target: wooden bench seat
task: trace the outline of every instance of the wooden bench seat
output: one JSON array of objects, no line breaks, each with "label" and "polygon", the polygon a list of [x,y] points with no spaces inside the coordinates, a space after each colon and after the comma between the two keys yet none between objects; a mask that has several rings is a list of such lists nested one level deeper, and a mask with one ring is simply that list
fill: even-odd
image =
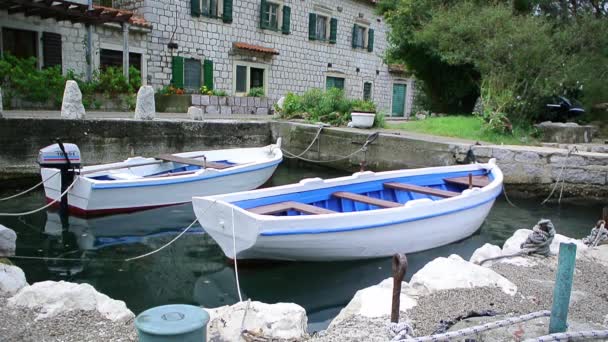
[{"label": "wooden bench seat", "polygon": [[270,215],[289,211],[290,210],[294,210],[302,213],[311,215],[328,214],[337,213],[331,210],[307,204],[297,202],[293,201],[286,201],[284,202],[276,203],[268,205],[260,206],[248,209],[248,211],[258,214],[263,215]]},{"label": "wooden bench seat", "polygon": [[362,195],[348,192],[336,192],[331,195],[338,198],[348,199],[354,201],[368,204],[384,208],[393,208],[402,206],[402,204],[395,202],[384,200]]},{"label": "wooden bench seat", "polygon": [[[484,187],[492,183],[487,175],[480,175],[478,176],[471,176],[471,185],[474,187]],[[443,180],[447,183],[455,184],[456,185],[469,187],[469,176],[463,176],[465,177],[446,178]]]},{"label": "wooden bench seat", "polygon": [[164,154],[155,158],[165,161],[174,162],[182,164],[199,166],[205,168],[224,169],[236,166],[236,165],[223,164],[210,161],[206,161],[197,159],[189,158],[182,157],[169,154]]},{"label": "wooden bench seat", "polygon": [[431,188],[424,186],[420,186],[411,184],[407,184],[394,182],[383,183],[385,187],[393,189],[420,193],[438,197],[447,198],[454,197],[459,195],[461,193]]}]

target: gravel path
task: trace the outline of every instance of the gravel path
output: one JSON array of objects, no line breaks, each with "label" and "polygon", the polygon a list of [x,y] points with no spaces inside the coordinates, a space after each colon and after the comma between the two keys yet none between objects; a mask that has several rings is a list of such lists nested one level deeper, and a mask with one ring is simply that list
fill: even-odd
[{"label": "gravel path", "polygon": [[[495,264],[491,268],[518,286],[518,293],[512,297],[495,288],[460,289],[441,291],[419,298],[417,306],[402,314],[402,319],[407,315],[412,321],[416,336],[431,335],[439,326],[441,320],[452,320],[471,311],[492,310],[500,314],[509,314],[516,315],[551,309],[553,287],[557,262],[556,258],[544,259],[542,264],[527,268],[506,264]],[[608,274],[605,267],[600,264],[577,259],[569,319],[584,322],[602,324],[608,313]],[[386,325],[391,317],[387,316],[371,319],[357,316],[346,320],[340,325],[312,337],[312,341],[332,342],[337,341],[389,341],[391,337],[388,333]]]},{"label": "gravel path", "polygon": [[0,342],[35,342],[42,341],[46,342],[57,341],[67,342],[102,341],[138,341],[137,335],[133,322],[121,323],[116,323],[104,318],[96,311],[76,311],[60,314],[49,319],[35,320],[38,311],[32,309],[8,307],[6,298],[0,298]]}]

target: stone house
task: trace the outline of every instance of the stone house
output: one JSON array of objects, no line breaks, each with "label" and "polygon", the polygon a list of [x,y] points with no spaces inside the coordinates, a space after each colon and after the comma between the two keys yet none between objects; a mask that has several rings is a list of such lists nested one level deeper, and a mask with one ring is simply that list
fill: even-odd
[{"label": "stone house", "polygon": [[[381,110],[393,116],[409,116],[413,97],[413,81],[403,69],[390,67],[382,60],[387,46],[387,27],[380,16],[375,14],[375,0],[178,0],[170,2],[159,0],[114,0],[112,4],[123,11],[133,11],[128,37],[130,65],[139,65],[143,80],[157,88],[171,84],[195,92],[203,85],[235,95],[245,95],[253,88],[262,88],[267,96],[275,100],[289,92],[302,93],[311,88],[341,87],[350,98],[372,99]],[[83,40],[85,36],[84,24],[68,23],[21,14],[11,14],[11,9],[0,8],[1,29],[34,29],[38,37],[43,37],[47,31],[61,34],[62,52],[61,58],[64,71],[70,69],[82,72],[87,59]],[[105,23],[94,28],[92,67],[97,68],[111,62],[118,64],[122,59],[123,36],[119,26]],[[43,39],[36,49],[42,67],[46,52]]]}]

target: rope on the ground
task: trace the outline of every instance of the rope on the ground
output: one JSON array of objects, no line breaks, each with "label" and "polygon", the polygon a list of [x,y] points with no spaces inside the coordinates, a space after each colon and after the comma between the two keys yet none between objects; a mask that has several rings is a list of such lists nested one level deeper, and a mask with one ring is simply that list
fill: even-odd
[{"label": "rope on the ground", "polygon": [[319,137],[324,127],[323,125],[320,125],[318,131],[313,139],[310,144],[304,151],[297,155],[292,154],[292,153],[282,149],[282,151],[286,154],[288,154],[284,156],[289,159],[296,159],[301,157],[310,150]]},{"label": "rope on the ground", "polygon": [[551,221],[547,219],[541,219],[533,228],[531,233],[528,236],[525,242],[520,245],[521,251],[516,253],[489,258],[479,261],[478,264],[481,265],[486,262],[515,257],[520,256],[536,254],[544,256],[548,256],[550,253],[550,247],[556,233],[555,229]]},{"label": "rope on the ground", "polygon": [[59,195],[58,198],[52,201],[46,205],[40,208],[26,212],[18,213],[0,213],[0,216],[9,216],[13,217],[18,216],[24,216],[28,215],[44,210],[61,200],[62,197],[70,190],[71,190],[78,180],[78,178],[76,178],[67,188],[64,192]]},{"label": "rope on the ground", "polygon": [[566,166],[568,161],[571,154],[576,152],[577,153],[579,152],[575,145],[574,147],[569,150],[563,163],[555,183],[549,195],[541,203],[541,205],[544,205],[553,195],[555,191],[561,180],[562,182],[560,193],[558,200],[558,204],[562,202],[561,201],[565,180],[565,178],[562,178],[563,172]]},{"label": "rope on the ground", "polygon": [[608,338],[608,330],[589,330],[591,331],[569,332],[557,333],[529,339],[524,340],[524,342],[539,342],[562,341],[571,341],[591,339],[604,339]]},{"label": "rope on the ground", "polygon": [[581,240],[586,245],[590,247],[596,247],[601,244],[608,242],[608,231],[605,227],[606,221],[600,220],[595,227],[593,227],[589,235]]},{"label": "rope on the ground", "polygon": [[308,162],[315,163],[331,163],[347,159],[361,152],[366,152],[369,144],[370,144],[378,137],[379,133],[377,132],[369,135],[362,147],[348,155],[338,158],[330,160],[315,160],[309,159],[301,156],[298,156],[282,148],[282,151],[288,156],[285,156],[289,158],[289,156]]},{"label": "rope on the ground", "polygon": [[392,322],[388,323],[388,328],[389,332],[393,337],[391,341],[399,341],[403,339],[412,338],[414,334],[414,330],[412,326],[412,321],[405,319],[407,320],[398,323]]},{"label": "rope on the ground", "polygon": [[30,192],[31,191],[37,188],[41,185],[55,176],[61,172],[59,171],[55,173],[53,173],[53,174],[32,187],[24,191],[14,195],[8,197],[2,198],[0,198],[0,202],[9,200],[20,196]]},{"label": "rope on the ground", "polygon": [[552,314],[549,310],[545,310],[516,317],[509,318],[502,320],[487,323],[482,325],[465,328],[460,330],[427,336],[409,338],[398,340],[400,342],[424,342],[447,341],[454,339],[476,334],[490,330],[505,327],[543,317],[548,317]]},{"label": "rope on the ground", "polygon": [[232,226],[233,248],[233,259],[235,271],[235,275],[237,291],[238,291],[239,301],[241,302],[243,301],[241,293],[239,279],[237,262],[236,243],[235,228],[235,224],[234,207],[232,207]]}]

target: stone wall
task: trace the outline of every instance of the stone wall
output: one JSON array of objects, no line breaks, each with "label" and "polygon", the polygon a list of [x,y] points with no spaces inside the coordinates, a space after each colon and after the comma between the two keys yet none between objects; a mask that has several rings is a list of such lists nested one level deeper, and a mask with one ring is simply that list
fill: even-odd
[{"label": "stone wall", "polygon": [[[213,60],[215,88],[233,94],[234,65],[237,61],[268,68],[267,95],[276,101],[288,92],[302,93],[310,88],[325,88],[326,76],[337,76],[346,78],[345,91],[351,98],[363,98],[363,82],[373,82],[373,99],[383,111],[390,113],[393,82],[408,83],[406,108],[409,114],[412,105],[413,88],[411,79],[390,74],[383,59],[387,46],[387,27],[380,16],[374,14],[374,8],[367,1],[341,0],[310,1],[286,0],[281,2],[291,7],[291,35],[259,28],[260,0],[250,0],[234,1],[233,22],[228,24],[219,19],[191,16],[191,1],[180,1],[175,4],[160,0],[149,0],[136,11],[155,25],[149,37],[150,60],[148,67],[152,85],[156,88],[170,84],[172,72],[172,56],[199,59]],[[320,3],[327,8],[338,21],[337,44],[308,40],[308,14],[314,12]],[[367,21],[376,34],[373,53],[363,49],[353,49],[351,45],[352,29],[355,21]],[[232,49],[234,42],[243,42],[277,50],[280,55],[272,56]],[[177,43],[178,49],[169,49],[168,42]]]},{"label": "stone wall", "polygon": [[225,96],[192,95],[192,106],[200,107],[203,111],[203,114],[220,114],[224,115],[239,114],[246,114],[267,115],[272,114],[275,101],[266,97],[247,97]]}]

